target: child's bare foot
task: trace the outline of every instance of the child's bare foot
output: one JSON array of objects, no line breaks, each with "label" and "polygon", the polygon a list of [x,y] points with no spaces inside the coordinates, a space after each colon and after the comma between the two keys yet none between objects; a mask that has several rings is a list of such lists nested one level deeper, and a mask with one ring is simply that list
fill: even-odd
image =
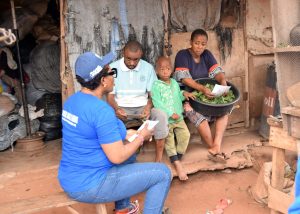
[{"label": "child's bare foot", "polygon": [[175,160],[177,161],[174,161],[175,168],[178,174],[178,176],[181,181],[185,181],[188,180],[188,177],[180,161],[179,160]]},{"label": "child's bare foot", "polygon": [[165,139],[158,139],[160,140],[156,140],[156,153],[155,162],[162,162],[162,160],[164,149]]}]

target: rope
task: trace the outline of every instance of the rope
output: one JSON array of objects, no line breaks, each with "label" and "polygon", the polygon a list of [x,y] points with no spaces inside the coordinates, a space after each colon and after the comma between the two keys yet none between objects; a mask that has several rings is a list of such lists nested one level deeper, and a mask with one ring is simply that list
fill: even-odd
[{"label": "rope", "polygon": [[11,29],[7,30],[4,28],[0,28],[0,42],[2,42],[6,44],[6,45],[10,45],[14,43],[16,41],[16,37],[11,31]]}]

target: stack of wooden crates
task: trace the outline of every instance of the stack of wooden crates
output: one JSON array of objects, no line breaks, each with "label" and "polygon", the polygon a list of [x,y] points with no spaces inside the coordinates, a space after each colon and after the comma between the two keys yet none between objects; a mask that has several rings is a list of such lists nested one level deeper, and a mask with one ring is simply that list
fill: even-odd
[{"label": "stack of wooden crates", "polygon": [[294,198],[293,194],[288,195],[282,192],[284,175],[285,157],[285,150],[297,151],[297,145],[300,141],[300,58],[300,46],[294,42],[291,41],[290,37],[290,33],[296,25],[300,24],[300,0],[290,0],[287,2],[283,0],[273,0],[271,3],[273,31],[274,45],[275,60],[279,98],[283,124],[271,124],[270,135],[270,143],[273,147],[273,162],[271,186],[269,188],[269,200],[268,205],[271,209],[271,213],[286,213]]}]

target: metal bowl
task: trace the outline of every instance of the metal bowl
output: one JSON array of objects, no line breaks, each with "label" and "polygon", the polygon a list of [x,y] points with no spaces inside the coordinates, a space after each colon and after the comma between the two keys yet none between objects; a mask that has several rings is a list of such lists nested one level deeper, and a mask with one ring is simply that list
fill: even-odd
[{"label": "metal bowl", "polygon": [[[232,87],[230,89],[232,90],[234,95],[235,95],[235,99],[232,102],[224,104],[216,104],[206,103],[201,101],[189,99],[189,101],[194,110],[206,116],[217,116],[217,117],[225,115],[231,112],[232,109],[234,104],[235,103],[239,100],[240,96],[240,94],[237,88],[231,83],[227,81],[227,85]],[[194,80],[203,85],[208,84],[206,83],[213,84],[219,84],[215,79],[207,78],[203,78],[199,79]],[[190,88],[186,90],[191,92],[195,90]]]}]

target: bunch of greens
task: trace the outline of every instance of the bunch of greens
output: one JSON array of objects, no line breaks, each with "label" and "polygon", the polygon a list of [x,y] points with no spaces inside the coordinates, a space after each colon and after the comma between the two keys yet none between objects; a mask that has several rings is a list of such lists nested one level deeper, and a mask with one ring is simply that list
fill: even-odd
[{"label": "bunch of greens", "polygon": [[[226,104],[231,102],[235,99],[235,95],[234,95],[232,90],[230,89],[227,95],[219,96],[220,97],[215,97],[211,99],[210,99],[203,94],[202,92],[198,91],[194,91],[192,92],[195,96],[198,101],[206,103],[215,104]],[[206,83],[208,84],[203,85],[208,88],[212,91],[214,87],[214,84],[210,84]]]}]

